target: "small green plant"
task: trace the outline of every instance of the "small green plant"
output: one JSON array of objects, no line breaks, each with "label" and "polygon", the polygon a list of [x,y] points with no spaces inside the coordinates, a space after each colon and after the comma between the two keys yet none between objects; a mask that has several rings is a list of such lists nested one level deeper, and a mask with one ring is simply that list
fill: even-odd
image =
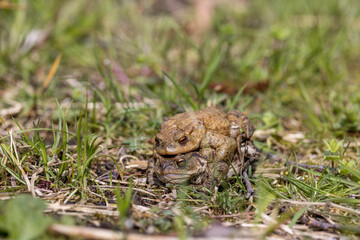
[{"label": "small green plant", "polygon": [[271,187],[269,183],[267,183],[265,179],[262,179],[257,181],[256,187],[258,196],[257,196],[255,201],[256,205],[256,211],[255,222],[260,222],[261,220],[261,214],[263,214],[271,204],[272,202],[276,197],[274,194],[275,192],[273,188]]},{"label": "small green plant", "polygon": [[87,187],[88,180],[90,177],[90,171],[91,163],[99,154],[104,149],[100,147],[100,141],[98,141],[98,137],[94,134],[90,133],[89,129],[87,109],[87,104],[85,108],[85,113],[84,117],[80,112],[80,116],[76,126],[77,154],[77,178],[79,181],[80,186],[82,195],[83,198]]},{"label": "small green plant", "polygon": [[278,117],[273,113],[270,111],[266,111],[263,115],[262,120],[264,123],[263,129],[275,128],[277,130],[281,130],[281,124]]},{"label": "small green plant", "polygon": [[221,210],[226,214],[233,214],[243,210],[246,203],[244,194],[238,194],[232,191],[228,190],[226,191],[218,192],[216,198],[216,202]]},{"label": "small green plant", "polygon": [[132,184],[130,181],[130,184],[125,193],[123,194],[121,194],[121,193],[119,185],[116,189],[115,193],[117,201],[117,209],[119,213],[119,222],[121,229],[125,230],[124,229],[125,227],[125,223],[128,218],[130,213],[129,213],[131,205],[132,193]]},{"label": "small green plant", "polygon": [[334,139],[333,139],[329,141],[323,140],[327,148],[327,149],[324,154],[324,160],[328,160],[331,161],[331,165],[332,169],[334,169],[337,162],[341,161],[343,158],[343,140],[342,140],[338,142]]}]

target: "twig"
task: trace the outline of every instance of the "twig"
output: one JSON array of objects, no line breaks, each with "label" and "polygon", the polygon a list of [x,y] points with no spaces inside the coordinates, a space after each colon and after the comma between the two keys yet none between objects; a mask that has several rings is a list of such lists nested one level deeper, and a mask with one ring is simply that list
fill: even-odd
[{"label": "twig", "polygon": [[[126,234],[122,232],[118,231],[114,231],[106,229],[78,226],[72,226],[57,224],[51,224],[48,229],[49,232],[62,235],[74,237],[76,239],[80,238],[91,239],[108,240],[118,239],[139,240],[148,239],[171,240],[175,240],[179,237],[171,236],[162,236],[160,235],[150,236],[142,234],[130,233]],[[193,237],[188,239],[194,239]]]},{"label": "twig", "polygon": [[287,162],[289,163],[285,163],[285,167],[288,164],[293,167],[294,170],[303,170],[298,167],[304,168],[310,170],[314,170],[314,171],[322,173],[323,172],[327,170],[325,169],[328,169],[333,172],[338,172],[338,168],[331,168],[330,166],[320,165],[315,165],[303,164],[290,161]]},{"label": "twig", "polygon": [[[334,233],[327,232],[323,231],[309,231],[308,229],[309,227],[305,225],[301,224],[303,225],[296,225],[292,228],[294,231],[296,237],[297,235],[297,238],[304,239],[314,239],[314,236],[316,236],[316,239],[319,240],[340,239],[339,238],[341,239],[338,234]],[[306,229],[303,229],[303,227],[306,227]],[[300,229],[300,230],[297,229],[301,228]]]},{"label": "twig", "polygon": [[249,215],[253,215],[255,214],[251,212],[247,213],[242,212],[242,213],[231,214],[221,215],[214,215],[208,216],[212,219],[214,219],[229,218],[240,217],[244,218],[242,217]]},{"label": "twig", "polygon": [[246,171],[247,170],[243,171],[243,175],[245,183],[247,190],[247,195],[246,197],[248,198],[254,194],[255,192],[254,188],[252,186],[247,173]]},{"label": "twig", "polygon": [[78,238],[95,239],[105,240],[110,239],[125,239],[125,235],[121,232],[119,232],[108,230],[103,229],[79,226],[72,226],[57,224],[51,224],[48,229],[51,233],[61,234],[62,235],[76,237]]},{"label": "twig", "polygon": [[311,227],[319,228],[323,230],[329,231],[330,229],[333,230],[339,229],[339,224],[335,224],[323,222],[318,221],[310,218],[304,215],[300,217],[300,222]]},{"label": "twig", "polygon": [[278,168],[257,168],[256,171],[257,174],[272,173],[280,173],[287,170],[287,168],[285,167],[280,167]]},{"label": "twig", "polygon": [[323,202],[304,202],[289,200],[279,199],[279,201],[289,203],[295,205],[312,206],[318,206],[331,207],[348,212],[355,215],[360,215],[360,211],[358,210],[353,209],[342,206],[331,202],[321,203]]}]

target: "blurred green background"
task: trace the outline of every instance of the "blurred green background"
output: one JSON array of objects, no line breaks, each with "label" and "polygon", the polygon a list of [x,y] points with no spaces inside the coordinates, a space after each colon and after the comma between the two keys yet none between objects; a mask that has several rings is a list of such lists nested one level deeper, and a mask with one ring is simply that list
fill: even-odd
[{"label": "blurred green background", "polygon": [[186,110],[196,109],[213,104],[246,111],[256,124],[258,129],[275,128],[279,130],[304,131],[307,137],[319,139],[330,137],[357,136],[359,131],[359,67],[360,41],[359,16],[360,2],[353,0],[306,1],[264,0],[189,1],[97,1],[93,0],[59,1],[32,0],[12,1],[2,0],[0,4],[0,72],[1,100],[3,108],[13,106],[9,99],[21,104],[22,108],[16,114],[18,121],[25,124],[40,117],[57,120],[57,100],[62,107],[73,101],[69,115],[79,115],[78,108],[85,108],[85,101],[90,103],[89,109],[97,109],[92,116],[93,131],[106,132],[107,139],[142,135],[151,136],[162,121],[162,117]]}]

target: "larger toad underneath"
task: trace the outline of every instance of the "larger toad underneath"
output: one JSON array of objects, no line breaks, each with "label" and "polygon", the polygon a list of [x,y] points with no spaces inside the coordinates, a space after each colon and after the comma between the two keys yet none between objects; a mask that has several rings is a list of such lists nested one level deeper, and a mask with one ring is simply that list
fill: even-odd
[{"label": "larger toad underneath", "polygon": [[155,173],[159,180],[166,183],[177,183],[188,182],[192,184],[200,184],[212,182],[217,186],[229,171],[230,162],[234,159],[234,155],[238,152],[238,158],[244,158],[244,152],[241,152],[241,146],[244,142],[249,141],[254,131],[254,126],[244,114],[234,110],[230,111],[226,114],[216,107],[210,107],[199,111],[181,113],[171,117],[162,124],[160,130],[155,136],[154,153],[154,159],[149,161],[148,179],[151,185],[153,173]]}]

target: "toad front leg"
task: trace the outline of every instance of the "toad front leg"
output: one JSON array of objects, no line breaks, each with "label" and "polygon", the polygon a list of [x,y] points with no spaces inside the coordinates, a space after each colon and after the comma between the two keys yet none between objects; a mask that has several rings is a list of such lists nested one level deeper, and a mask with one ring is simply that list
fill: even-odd
[{"label": "toad front leg", "polygon": [[155,160],[153,156],[152,158],[148,160],[147,175],[147,179],[148,187],[150,187],[154,185],[155,185],[154,176],[154,170]]},{"label": "toad front leg", "polygon": [[[208,177],[204,183],[207,188],[211,188],[213,186],[218,186],[220,183],[226,176],[229,170],[230,163],[233,158],[237,148],[235,139],[234,138],[211,132],[208,132],[205,136],[201,143],[200,148],[200,154],[204,155],[208,160]],[[205,149],[212,149],[213,153],[209,152],[205,153]]]},{"label": "toad front leg", "polygon": [[227,119],[229,120],[231,129],[230,130],[230,135],[237,138],[238,144],[239,145],[244,141],[250,139],[253,134],[255,130],[255,128],[253,124],[250,120],[245,114],[235,110],[230,110],[227,114]]},{"label": "toad front leg", "polygon": [[203,140],[201,142],[200,148],[211,148],[215,150],[215,157],[213,161],[217,162],[221,161],[229,163],[232,159],[235,153],[237,147],[236,142],[234,138],[211,132],[207,132]]},{"label": "toad front leg", "polygon": [[253,124],[250,120],[245,114],[235,110],[230,110],[227,114],[227,119],[229,120],[230,124],[230,135],[235,138],[236,138],[236,141],[238,156],[241,163],[244,159],[244,155],[245,151],[242,151],[241,148],[243,144],[250,140],[255,130],[255,128]]}]

